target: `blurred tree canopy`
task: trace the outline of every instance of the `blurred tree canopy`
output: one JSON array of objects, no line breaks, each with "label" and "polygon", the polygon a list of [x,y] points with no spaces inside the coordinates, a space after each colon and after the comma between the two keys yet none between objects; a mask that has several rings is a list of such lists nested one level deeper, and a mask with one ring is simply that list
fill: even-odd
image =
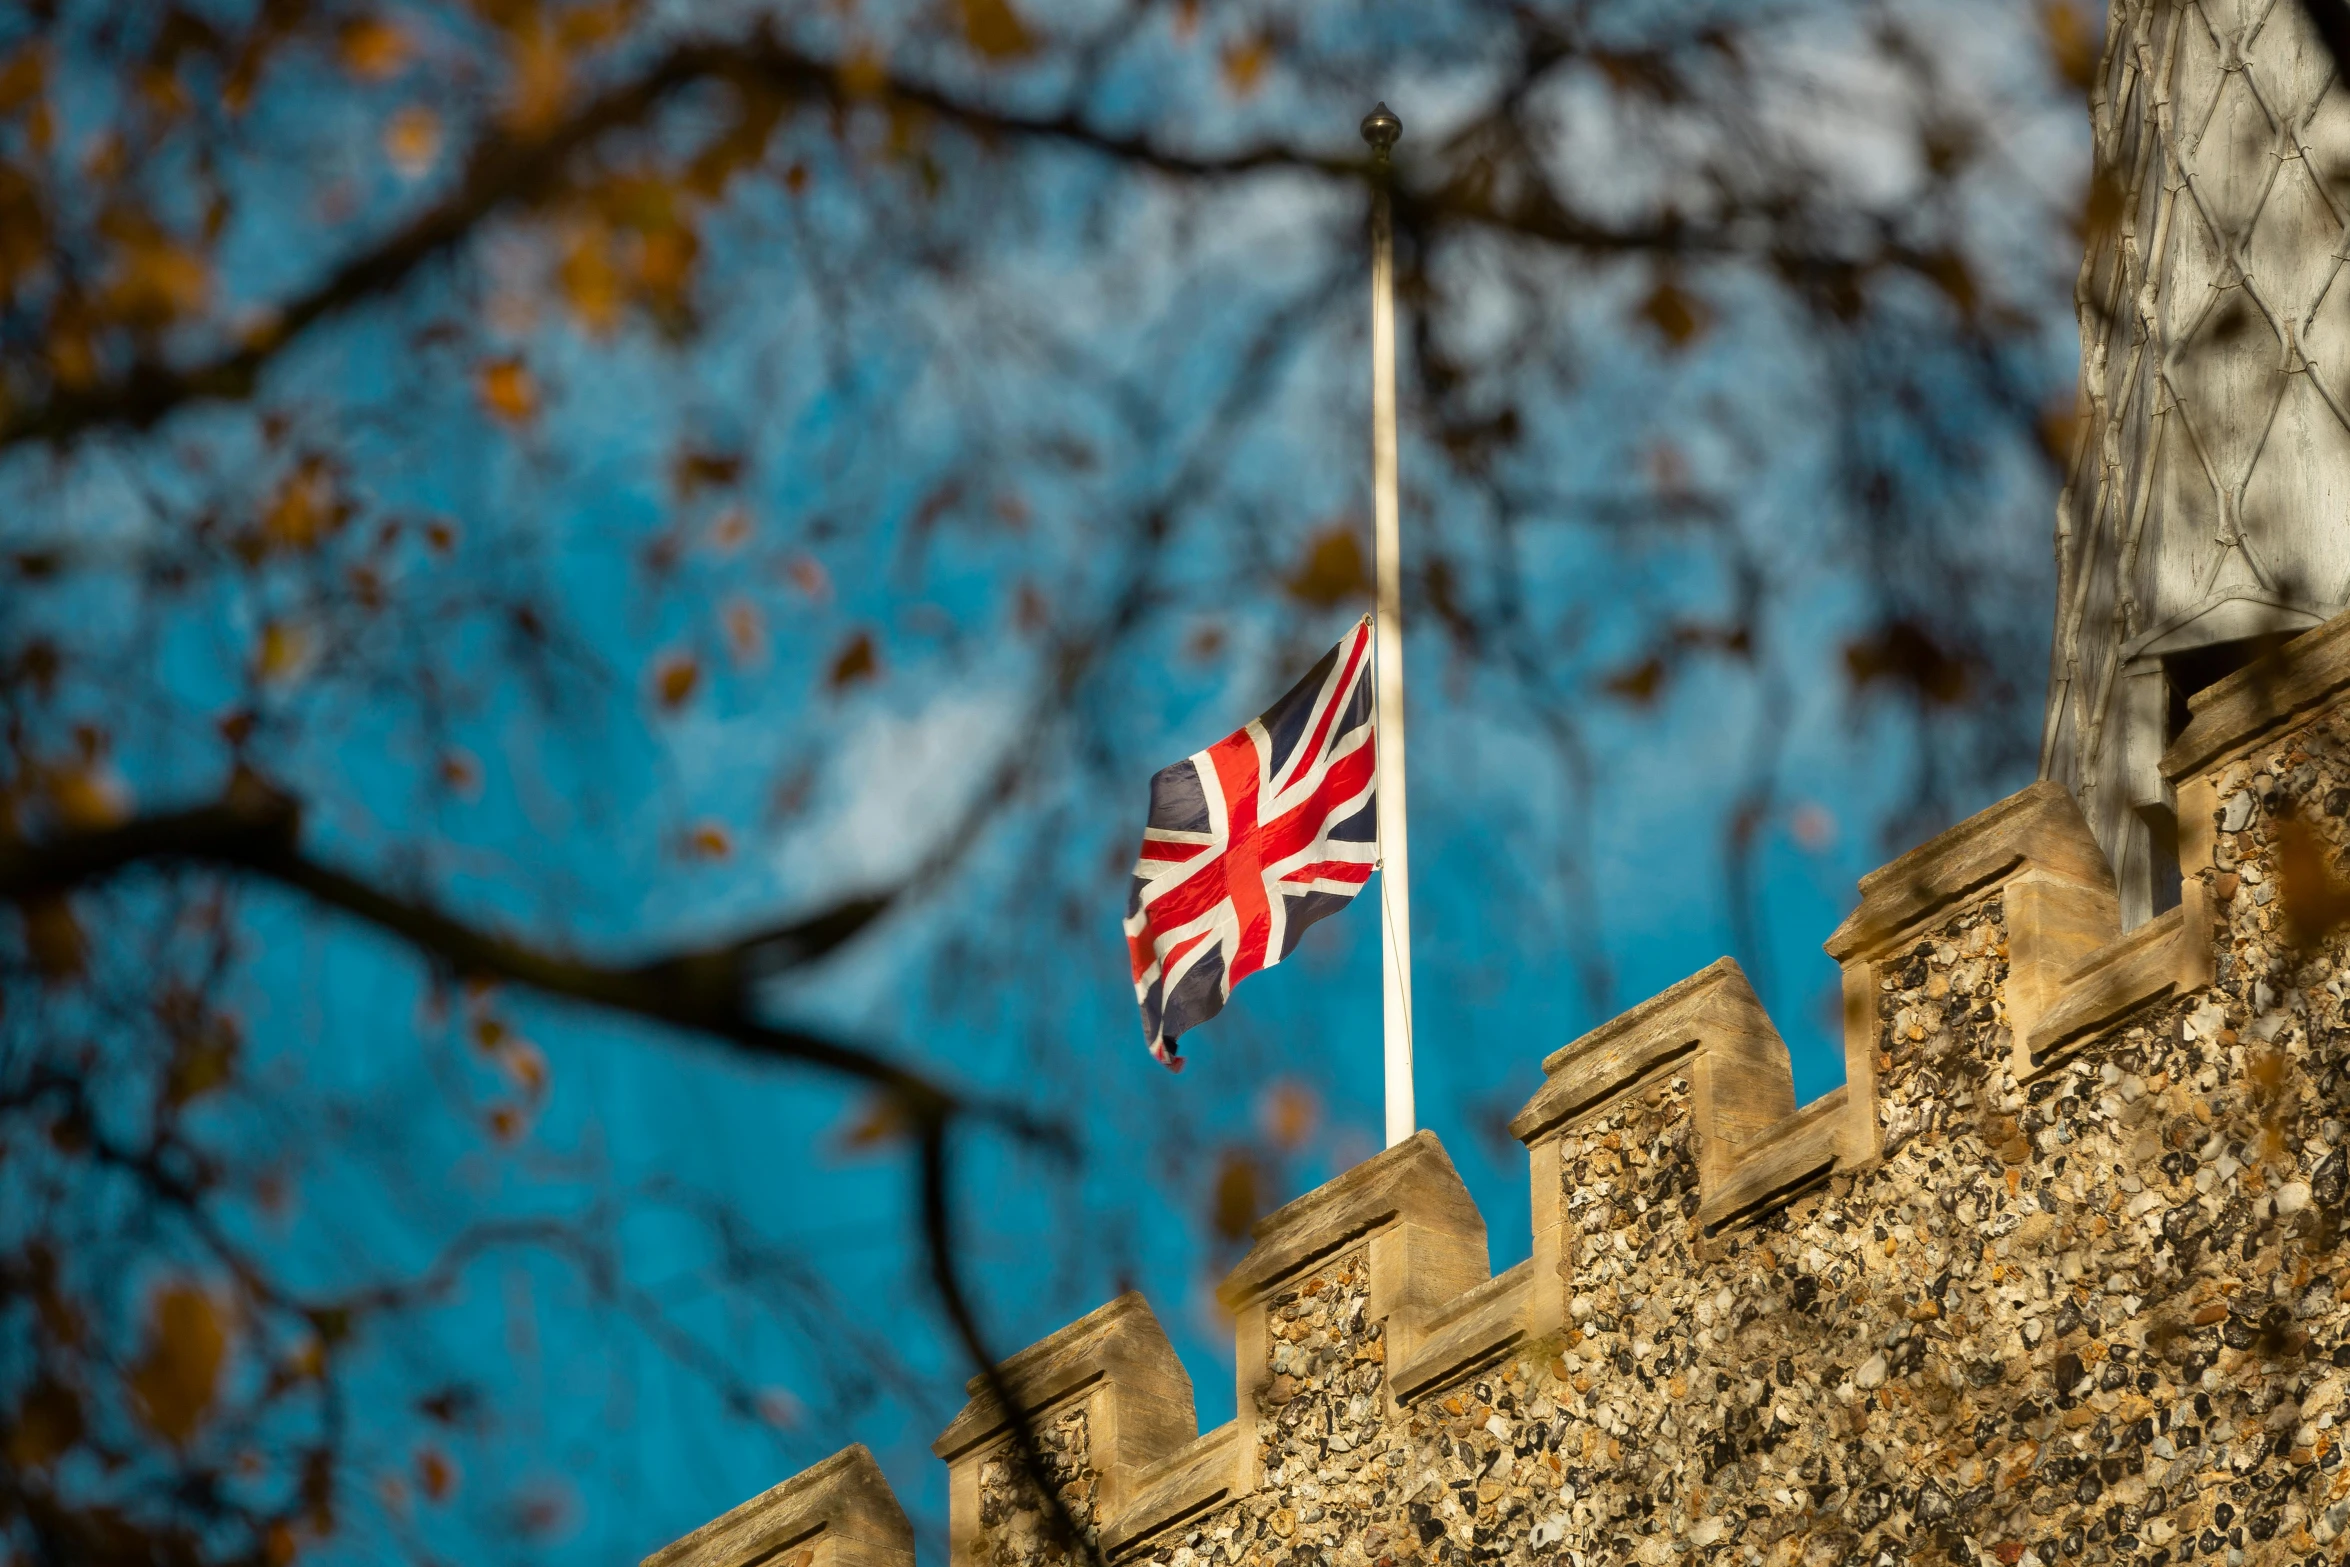
[{"label": "blurred tree canopy", "polygon": [[[1505,737],[1530,821],[1493,896],[1532,911],[1516,960],[1561,967],[1590,1017],[1613,1004],[1591,862],[1623,737],[1719,728],[1703,811],[1742,954],[1761,945],[1756,856],[1788,820],[1787,737],[1823,698],[1874,766],[1841,811],[1896,840],[2031,766],[2045,625],[2045,512],[2070,431],[2081,111],[2097,27],[2073,7],[1810,0],[1439,0],[1416,6],[1184,0],[833,0],[825,5],[232,0],[130,6],[30,0],[0,16],[0,1280],[0,1535],[19,1561],[232,1562],[535,1549],[568,1505],[499,1456],[524,1443],[477,1378],[401,1325],[449,1306],[489,1255],[551,1257],[593,1309],[799,1453],[914,1378],[905,1351],[723,1191],[600,1183],[590,1161],[533,1149],[551,1076],[629,1036],[736,1055],[857,1098],[840,1137],[912,1172],[896,1247],[972,1353],[985,1338],[950,1199],[956,1150],[994,1144],[1069,1183],[1105,1114],[1144,1124],[1099,1084],[1142,1053],[1068,1025],[1124,1006],[1114,922],[1147,772],[1237,722],[1366,607],[1363,109],[1396,104],[1408,567],[1421,772],[1445,778],[1459,736]],[[703,1291],[806,1347],[807,1383],[786,1400],[630,1264],[624,1231],[648,1213],[704,1238]],[[1256,1133],[1188,1174],[1209,1239],[1237,1243],[1314,1114],[1288,1089]],[[353,1013],[401,1048],[388,1078],[349,1079]],[[941,1046],[939,1019],[1003,1041],[1003,1061]],[[572,1189],[560,1212],[504,1200],[515,1186]],[[832,1155],[780,1146],[766,1180]]]}]

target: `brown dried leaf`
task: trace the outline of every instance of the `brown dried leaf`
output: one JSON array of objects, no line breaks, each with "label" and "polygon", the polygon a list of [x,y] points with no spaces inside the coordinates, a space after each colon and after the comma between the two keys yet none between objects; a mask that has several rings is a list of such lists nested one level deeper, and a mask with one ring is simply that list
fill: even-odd
[{"label": "brown dried leaf", "polygon": [[418,1450],[415,1461],[418,1488],[430,1502],[443,1501],[453,1493],[456,1482],[456,1471],[452,1460],[438,1447],[427,1445]]},{"label": "brown dried leaf", "polygon": [[4,1449],[12,1465],[21,1470],[43,1470],[79,1443],[85,1429],[80,1401],[70,1388],[51,1380],[42,1380],[27,1393],[8,1430]]},{"label": "brown dried leaf", "polygon": [[151,1309],[146,1354],[127,1379],[136,1413],[151,1430],[176,1447],[184,1447],[193,1439],[212,1407],[227,1347],[227,1335],[217,1307],[203,1288],[182,1282],[159,1292]]},{"label": "brown dried leaf", "polygon": [[165,1100],[176,1109],[232,1082],[242,1036],[234,1017],[201,1008],[184,1016],[175,1031],[175,1048],[165,1085]]},{"label": "brown dried leaf", "polygon": [[507,120],[517,130],[530,135],[548,130],[563,112],[570,85],[570,62],[562,37],[534,12],[526,23],[509,31],[509,90]]},{"label": "brown dried leaf", "polygon": [[856,1117],[840,1134],[840,1145],[847,1150],[867,1150],[898,1139],[907,1134],[914,1124],[900,1095],[883,1092],[870,1099]]},{"label": "brown dried leaf", "polygon": [[345,23],[339,33],[338,44],[343,66],[350,75],[362,81],[382,81],[398,73],[411,55],[406,32],[396,23],[379,15],[354,19]]},{"label": "brown dried leaf", "polygon": [[59,894],[28,899],[19,905],[28,951],[36,970],[50,984],[63,984],[79,979],[87,972],[88,940],[68,900]]},{"label": "brown dried leaf", "polygon": [[1341,522],[1328,527],[1309,540],[1305,554],[1283,586],[1302,603],[1317,609],[1330,609],[1369,592],[1371,586],[1366,562],[1355,528]]},{"label": "brown dried leaf", "polygon": [[404,179],[417,180],[429,173],[437,162],[443,142],[441,122],[434,110],[422,105],[409,105],[398,110],[387,120],[382,135],[382,147],[394,170]]},{"label": "brown dried leaf", "polygon": [[1639,662],[1616,671],[1602,682],[1603,689],[1617,698],[1642,706],[1653,703],[1663,690],[1668,672],[1664,658],[1652,654]]},{"label": "brown dried leaf", "polygon": [[701,448],[689,445],[678,450],[671,463],[671,479],[674,490],[681,501],[690,500],[707,488],[721,488],[731,486],[739,480],[745,467],[745,455],[739,451]]},{"label": "brown dried leaf", "polygon": [[1973,692],[1970,662],[1959,652],[1945,647],[1923,628],[1907,620],[1891,622],[1847,644],[1844,651],[1848,675],[1855,687],[1864,688],[1881,683],[1903,688],[1930,705],[1951,706],[1965,702]]},{"label": "brown dried leaf", "polygon": [[2092,23],[2084,9],[2070,0],[2050,0],[2041,7],[2043,38],[2051,63],[2060,77],[2077,90],[2086,91],[2094,81],[2097,64],[2097,40]]},{"label": "brown dried leaf", "polygon": [[1222,1152],[1211,1193],[1209,1212],[1209,1224],[1218,1238],[1229,1245],[1247,1239],[1252,1225],[1264,1210],[1264,1196],[1269,1182],[1256,1156],[1248,1149],[1233,1147]]},{"label": "brown dried leaf", "polygon": [[1035,48],[1032,36],[1008,0],[957,0],[965,39],[975,51],[992,59],[1006,59],[1027,55]]},{"label": "brown dried leaf", "polygon": [[1658,331],[1669,348],[1677,351],[1690,345],[1708,329],[1711,319],[1710,311],[1703,301],[1680,287],[1671,277],[1660,278],[1638,309],[1639,316]]},{"label": "brown dried leaf", "polygon": [[839,692],[861,682],[877,678],[879,671],[876,647],[870,632],[860,629],[851,634],[834,657],[827,671],[826,682],[831,691]]},{"label": "brown dried leaf", "polygon": [[654,677],[654,691],[659,704],[664,710],[674,712],[683,706],[693,697],[700,683],[701,673],[698,661],[689,654],[671,654],[657,661]]},{"label": "brown dried leaf", "polygon": [[2062,465],[2070,461],[2080,425],[2077,402],[2069,395],[2045,405],[2036,422],[2036,430],[2042,449],[2051,462]]}]

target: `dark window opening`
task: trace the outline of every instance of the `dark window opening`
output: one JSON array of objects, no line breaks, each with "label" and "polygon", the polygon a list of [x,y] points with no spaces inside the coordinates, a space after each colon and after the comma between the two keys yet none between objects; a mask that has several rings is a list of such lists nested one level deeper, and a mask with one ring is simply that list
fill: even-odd
[{"label": "dark window opening", "polygon": [[2189,698],[2289,641],[2297,632],[2278,632],[2230,642],[2209,644],[2166,656],[2162,660],[2168,691],[2168,711],[2164,747],[2176,741],[2191,717]]}]

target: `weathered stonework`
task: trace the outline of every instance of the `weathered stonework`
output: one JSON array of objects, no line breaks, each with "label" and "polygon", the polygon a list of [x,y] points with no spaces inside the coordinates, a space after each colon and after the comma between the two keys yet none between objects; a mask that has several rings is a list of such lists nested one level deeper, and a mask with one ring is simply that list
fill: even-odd
[{"label": "weathered stonework", "polygon": [[[2002,802],[1864,881],[1862,905],[1828,943],[1846,973],[1848,1086],[1799,1111],[1785,1085],[1784,1050],[1733,964],[1716,964],[1548,1058],[1544,1085],[1512,1126],[1528,1146],[1535,1233],[1529,1261],[1486,1279],[1483,1225],[1434,1137],[1421,1133],[1265,1219],[1224,1291],[1239,1341],[1236,1421],[1195,1437],[1188,1386],[1141,1298],[1127,1295],[1005,1364],[1089,1545],[1116,1567],[1461,1567],[1488,1562],[1806,1567],[1919,1560],[2022,1567],[2339,1562],[2350,1552],[2350,1236],[2350,940],[2290,922],[2350,917],[2350,616],[2206,690],[2163,766],[2181,804],[2181,903],[2124,935],[2110,875],[2065,792],[2045,784]],[[1010,1454],[1008,1416],[979,1396],[944,1436],[957,1566],[1038,1567],[1071,1559]],[[770,1557],[688,1548],[694,1541],[772,1539],[730,1513],[648,1567],[752,1567]]]}]

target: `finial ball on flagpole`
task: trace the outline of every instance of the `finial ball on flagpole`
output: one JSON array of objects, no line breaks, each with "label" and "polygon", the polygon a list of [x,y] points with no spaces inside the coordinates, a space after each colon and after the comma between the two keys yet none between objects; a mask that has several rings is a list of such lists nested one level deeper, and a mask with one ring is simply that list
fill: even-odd
[{"label": "finial ball on flagpole", "polygon": [[1401,120],[1381,101],[1361,122],[1361,136],[1383,160],[1400,137],[1402,130]]}]

